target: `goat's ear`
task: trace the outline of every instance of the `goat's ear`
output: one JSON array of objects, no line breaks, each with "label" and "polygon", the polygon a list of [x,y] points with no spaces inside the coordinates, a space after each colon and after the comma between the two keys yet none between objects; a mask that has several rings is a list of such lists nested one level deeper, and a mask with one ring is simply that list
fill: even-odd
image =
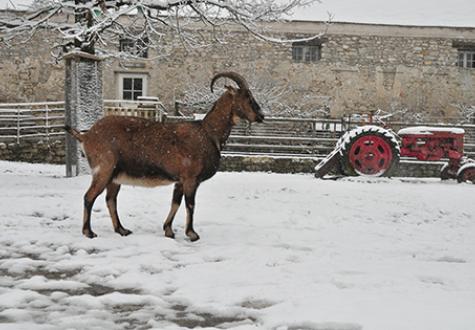
[{"label": "goat's ear", "polygon": [[237,92],[236,88],[233,87],[229,85],[225,85],[224,88],[233,95],[236,95],[237,93]]}]

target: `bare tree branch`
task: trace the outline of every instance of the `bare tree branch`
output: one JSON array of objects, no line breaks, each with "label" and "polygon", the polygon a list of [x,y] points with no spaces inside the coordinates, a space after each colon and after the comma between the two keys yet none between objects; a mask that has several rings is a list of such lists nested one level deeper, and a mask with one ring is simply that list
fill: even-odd
[{"label": "bare tree branch", "polygon": [[454,104],[453,106],[457,108],[458,110],[458,114],[460,118],[460,122],[458,123],[465,124],[471,124],[475,123],[475,105],[463,104]]},{"label": "bare tree branch", "polygon": [[[170,33],[186,47],[199,47],[209,45],[211,40],[198,34],[198,30],[208,29],[216,40],[223,41],[218,36],[220,29],[241,27],[257,38],[272,42],[288,42],[308,40],[320,37],[321,33],[302,39],[282,39],[265,30],[266,23],[276,21],[290,14],[296,8],[312,4],[321,0],[260,0],[256,1],[236,0],[35,0],[29,11],[8,10],[0,12],[0,40],[6,43],[14,39],[28,40],[38,31],[44,29],[55,31],[59,41],[55,46],[58,56],[74,48],[93,53],[97,51],[113,56],[111,44],[117,43],[120,38],[128,38],[138,42],[145,47],[156,48],[166,33]],[[116,56],[123,56],[122,52],[116,52]]]}]

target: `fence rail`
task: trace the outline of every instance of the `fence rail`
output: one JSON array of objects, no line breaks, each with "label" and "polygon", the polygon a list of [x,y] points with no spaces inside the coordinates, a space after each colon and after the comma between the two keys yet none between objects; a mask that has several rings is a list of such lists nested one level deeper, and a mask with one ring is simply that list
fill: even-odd
[{"label": "fence rail", "polygon": [[112,115],[129,116],[140,117],[149,119],[157,121],[161,121],[167,113],[165,108],[161,102],[157,101],[142,100],[138,101],[120,100],[104,100],[104,111],[105,115]]},{"label": "fence rail", "polygon": [[20,139],[43,138],[48,139],[55,136],[59,136],[64,134],[60,128],[64,126],[65,114],[64,102],[43,102],[41,103],[16,103],[0,104],[0,140],[13,140],[20,144]]},{"label": "fence rail", "polygon": [[[302,118],[270,117],[262,124],[248,124],[242,123],[233,128],[230,138],[224,150],[225,153],[233,154],[237,153],[282,155],[298,157],[318,157],[328,154],[333,149],[337,139],[348,129],[367,123],[359,121],[351,121],[347,118],[334,119],[328,118]],[[24,139],[49,139],[64,136],[63,126],[65,121],[65,102],[42,102],[40,103],[20,103],[0,104],[0,142],[6,141],[19,143]],[[168,116],[163,106],[160,102],[144,100],[139,101],[105,100],[104,105],[105,115],[116,115],[135,116],[158,120],[176,121],[193,120],[193,117]],[[450,127],[459,127],[465,129],[465,151],[468,156],[475,157],[475,124],[458,124],[424,123],[423,126]],[[389,122],[385,124],[397,132],[401,127],[418,126],[422,124],[398,122]]]}]

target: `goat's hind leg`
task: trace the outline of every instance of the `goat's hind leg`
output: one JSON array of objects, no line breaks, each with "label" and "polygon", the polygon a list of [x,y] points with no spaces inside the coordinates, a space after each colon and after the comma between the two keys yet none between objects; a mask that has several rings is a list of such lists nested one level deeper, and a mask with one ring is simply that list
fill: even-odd
[{"label": "goat's hind leg", "polygon": [[111,182],[107,185],[106,202],[112,221],[114,231],[122,236],[127,236],[133,232],[123,227],[119,219],[117,208],[117,196],[120,190],[120,185],[113,182]]},{"label": "goat's hind leg", "polygon": [[108,184],[110,180],[110,175],[107,176],[95,174],[94,173],[91,185],[84,196],[84,206],[83,225],[82,232],[86,237],[91,238],[97,237],[97,235],[92,231],[91,226],[91,211],[94,203],[96,199],[104,190]]},{"label": "goat's hind leg", "polygon": [[184,182],[184,189],[185,201],[187,212],[185,234],[189,237],[192,242],[196,241],[200,239],[199,235],[194,231],[193,223],[194,217],[195,200],[196,192],[198,187],[198,183],[194,180],[189,180]]},{"label": "goat's hind leg", "polygon": [[171,208],[163,226],[163,230],[165,231],[165,236],[170,238],[174,238],[176,236],[175,235],[172,228],[172,224],[178,209],[179,209],[183,196],[183,187],[181,183],[176,183],[174,187]]}]

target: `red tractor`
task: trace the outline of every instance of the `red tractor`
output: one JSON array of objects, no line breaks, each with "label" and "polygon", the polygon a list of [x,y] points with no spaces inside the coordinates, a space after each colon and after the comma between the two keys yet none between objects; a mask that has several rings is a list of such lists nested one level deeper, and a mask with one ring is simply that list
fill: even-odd
[{"label": "red tractor", "polygon": [[411,127],[402,129],[396,134],[392,131],[378,126],[369,125],[359,127],[347,132],[338,140],[335,150],[315,167],[316,177],[322,177],[336,166],[343,175],[382,176],[391,176],[398,165],[400,157],[413,157],[423,161],[436,161],[448,158],[448,162],[443,166],[440,173],[442,179],[456,178],[459,182],[470,182],[475,183],[475,161],[463,156],[463,144],[464,130],[457,128],[419,127]]}]

